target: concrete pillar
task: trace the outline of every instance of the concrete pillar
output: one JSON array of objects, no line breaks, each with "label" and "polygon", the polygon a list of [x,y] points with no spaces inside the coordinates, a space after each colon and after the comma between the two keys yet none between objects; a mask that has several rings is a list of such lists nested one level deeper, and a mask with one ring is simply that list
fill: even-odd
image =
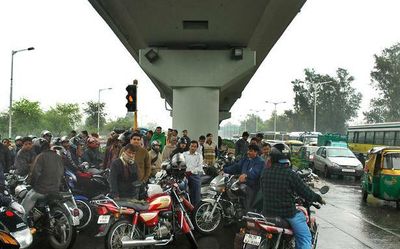
[{"label": "concrete pillar", "polygon": [[209,133],[213,134],[215,142],[218,135],[219,113],[219,88],[203,87],[181,87],[173,89],[173,127],[177,129],[180,134],[182,130],[187,129],[189,134],[188,134],[191,139],[198,140],[199,135],[205,135]]}]

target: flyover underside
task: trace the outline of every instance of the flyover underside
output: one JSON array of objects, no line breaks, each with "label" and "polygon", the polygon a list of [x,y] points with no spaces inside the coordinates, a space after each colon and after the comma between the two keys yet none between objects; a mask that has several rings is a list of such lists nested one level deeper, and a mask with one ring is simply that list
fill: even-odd
[{"label": "flyover underside", "polygon": [[[216,108],[219,113],[218,122],[230,117],[229,111],[261,63],[290,23],[302,7],[306,0],[254,0],[250,1],[236,0],[136,0],[88,0],[108,24],[124,45],[148,75],[167,102],[175,109],[174,89],[181,87],[196,87],[215,88],[219,89],[218,105]],[[243,60],[234,61],[230,57],[230,51],[235,48],[243,48]],[[157,54],[159,59],[149,64],[143,56],[152,48]],[[253,64],[247,64],[250,55]]]}]

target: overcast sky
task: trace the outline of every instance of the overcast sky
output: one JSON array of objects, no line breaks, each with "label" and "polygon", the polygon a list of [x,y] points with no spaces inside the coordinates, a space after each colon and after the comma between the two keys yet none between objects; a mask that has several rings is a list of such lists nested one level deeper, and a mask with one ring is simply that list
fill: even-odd
[{"label": "overcast sky", "polygon": [[[124,116],[126,112],[125,87],[135,79],[139,80],[139,126],[153,121],[166,128],[171,126],[172,121],[157,90],[104,21],[86,0],[55,1],[51,0],[1,0],[0,5],[0,111],[7,111],[9,103],[10,76],[11,64],[11,51],[33,46],[36,50],[17,53],[14,57],[14,82],[13,99],[18,100],[23,97],[40,102],[45,110],[57,103],[77,103],[81,105],[89,100],[97,101],[98,89],[112,87],[112,90],[102,92],[101,99],[107,105],[106,110],[109,118]],[[232,117],[229,121],[236,122],[256,106],[263,119],[269,118],[274,106],[266,104],[264,100],[288,102],[278,106],[278,113],[293,106],[292,80],[304,77],[303,68],[314,68],[318,73],[334,75],[338,66],[347,69],[355,78],[354,86],[363,93],[362,109],[367,110],[371,98],[375,94],[370,84],[370,72],[374,64],[373,55],[378,53],[400,41],[400,0],[308,0],[291,24],[266,58],[244,91],[241,97],[231,109]],[[363,121],[361,116],[356,122]]]}]

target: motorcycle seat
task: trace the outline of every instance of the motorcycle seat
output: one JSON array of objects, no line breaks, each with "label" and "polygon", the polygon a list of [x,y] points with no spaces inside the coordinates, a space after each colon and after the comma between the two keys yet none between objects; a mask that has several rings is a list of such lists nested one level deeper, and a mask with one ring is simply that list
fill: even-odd
[{"label": "motorcycle seat", "polygon": [[288,229],[291,228],[290,223],[286,220],[279,217],[265,217],[266,221],[273,224],[277,227],[284,228]]},{"label": "motorcycle seat", "polygon": [[206,175],[202,175],[201,178],[201,183],[202,185],[210,183],[212,179],[211,180],[212,176]]},{"label": "motorcycle seat", "polygon": [[131,199],[127,200],[119,200],[115,201],[119,206],[124,207],[131,208],[137,211],[146,211],[150,208],[149,207],[148,203],[134,199]]}]

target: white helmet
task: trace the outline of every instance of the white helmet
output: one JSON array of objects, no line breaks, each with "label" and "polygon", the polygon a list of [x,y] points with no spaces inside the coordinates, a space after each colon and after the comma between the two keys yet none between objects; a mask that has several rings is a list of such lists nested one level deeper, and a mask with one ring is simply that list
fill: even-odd
[{"label": "white helmet", "polygon": [[18,185],[17,187],[16,185],[15,191],[15,195],[18,199],[22,200],[24,198],[28,191],[26,187],[26,185]]}]

